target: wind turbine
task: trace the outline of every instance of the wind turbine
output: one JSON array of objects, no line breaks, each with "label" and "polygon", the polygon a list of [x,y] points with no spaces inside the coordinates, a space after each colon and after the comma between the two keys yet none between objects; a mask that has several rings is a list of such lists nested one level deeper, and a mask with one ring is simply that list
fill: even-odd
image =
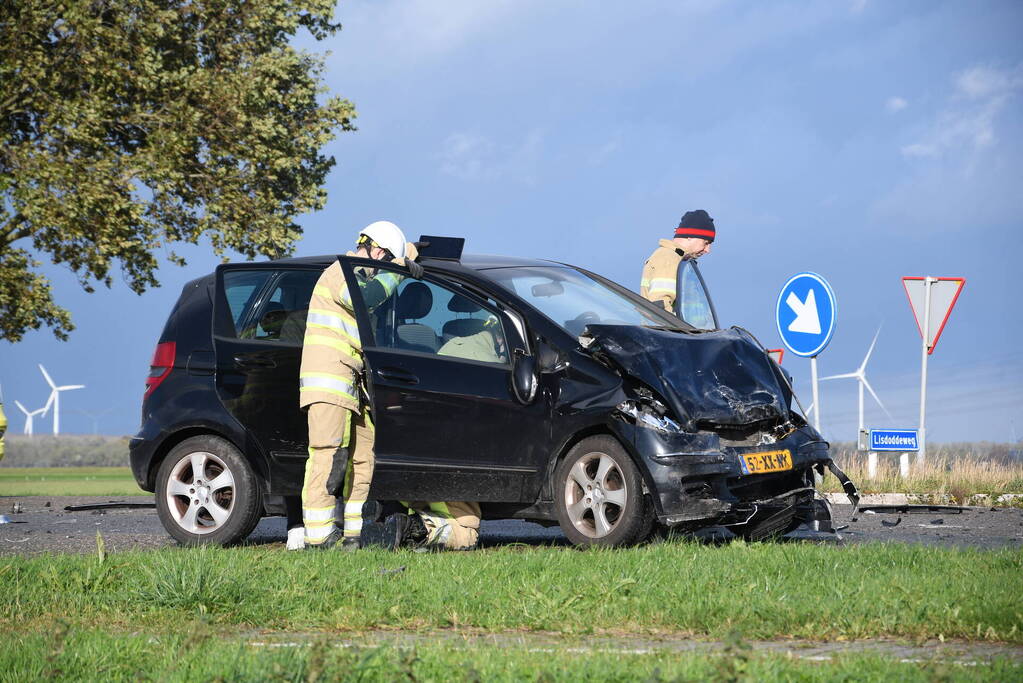
[{"label": "wind turbine", "polygon": [[891,420],[893,418],[881,401],[867,380],[865,374],[865,368],[874,349],[880,331],[879,327],[867,352],[862,362],[856,371],[842,374],[829,376],[821,378],[821,381],[839,379],[856,379],[858,382],[858,417],[859,433],[862,433],[864,429],[864,387],[868,390],[877,403]]},{"label": "wind turbine", "polygon": [[59,396],[61,391],[71,390],[85,388],[85,385],[73,385],[57,386],[43,366],[39,363],[39,367],[45,379],[51,388],[51,393],[47,403],[47,409],[52,402],[54,408],[53,427],[53,435],[59,435]]},{"label": "wind turbine", "polygon": [[49,406],[49,403],[42,408],[32,411],[28,411],[19,401],[15,400],[14,403],[24,414],[26,418],[23,433],[29,436],[33,436],[33,420],[35,415],[41,415],[45,417],[45,414]]}]

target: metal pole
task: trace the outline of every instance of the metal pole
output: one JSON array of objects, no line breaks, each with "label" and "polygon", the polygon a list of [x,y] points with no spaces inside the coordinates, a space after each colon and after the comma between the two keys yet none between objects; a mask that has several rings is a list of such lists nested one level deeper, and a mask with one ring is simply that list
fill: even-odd
[{"label": "metal pole", "polygon": [[923,464],[925,460],[925,452],[926,436],[925,419],[928,353],[929,349],[928,341],[930,325],[931,286],[936,279],[928,275],[924,280],[925,292],[925,305],[923,326],[922,330],[921,381],[919,428],[919,449],[917,457],[917,464]]},{"label": "metal pole", "polygon": [[818,385],[817,356],[811,357],[811,372],[812,394],[814,409],[814,424],[817,431],[821,432],[821,406]]},{"label": "metal pole", "polygon": [[[818,383],[817,356],[811,358],[811,372],[812,394],[814,409],[814,422],[816,430],[821,433],[821,407]],[[814,467],[813,472],[814,486],[819,489],[823,481],[823,476]]]}]

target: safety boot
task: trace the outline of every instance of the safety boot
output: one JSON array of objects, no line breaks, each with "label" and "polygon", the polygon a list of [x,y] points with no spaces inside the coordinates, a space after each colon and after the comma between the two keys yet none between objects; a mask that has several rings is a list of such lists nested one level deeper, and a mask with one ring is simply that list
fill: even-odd
[{"label": "safety boot", "polygon": [[388,516],[383,523],[364,524],[362,536],[363,545],[377,547],[392,550],[402,547],[414,547],[422,544],[426,540],[428,532],[420,514],[395,513]]},{"label": "safety boot", "polygon": [[319,544],[306,544],[305,549],[322,550],[329,550],[350,551],[359,549],[360,543],[358,538],[344,537],[343,530],[336,528]]}]

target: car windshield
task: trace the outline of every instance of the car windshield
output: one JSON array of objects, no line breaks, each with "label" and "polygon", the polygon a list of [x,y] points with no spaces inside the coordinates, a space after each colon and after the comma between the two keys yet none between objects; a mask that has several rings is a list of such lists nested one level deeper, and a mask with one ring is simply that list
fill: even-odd
[{"label": "car windshield", "polygon": [[589,323],[635,325],[651,327],[672,327],[671,323],[626,297],[578,270],[569,267],[552,265],[492,269],[487,271],[487,276],[529,303],[574,336],[578,336]]}]

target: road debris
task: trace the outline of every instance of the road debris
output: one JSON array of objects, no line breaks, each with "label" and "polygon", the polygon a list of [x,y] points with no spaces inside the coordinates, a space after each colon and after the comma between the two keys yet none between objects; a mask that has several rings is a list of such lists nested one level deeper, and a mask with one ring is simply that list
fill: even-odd
[{"label": "road debris", "polygon": [[881,520],[882,526],[887,527],[894,527],[900,524],[902,520],[901,516],[894,522],[890,522],[886,520]]},{"label": "road debris", "polygon": [[962,506],[940,505],[912,504],[905,504],[901,505],[874,505],[862,506],[858,509],[865,514],[918,514],[933,513],[937,512],[951,514],[960,514],[969,509]]},{"label": "road debris", "polygon": [[140,503],[111,501],[107,503],[102,503],[79,505],[70,505],[63,508],[65,511],[72,512],[95,510],[122,509],[156,509],[156,503]]}]

